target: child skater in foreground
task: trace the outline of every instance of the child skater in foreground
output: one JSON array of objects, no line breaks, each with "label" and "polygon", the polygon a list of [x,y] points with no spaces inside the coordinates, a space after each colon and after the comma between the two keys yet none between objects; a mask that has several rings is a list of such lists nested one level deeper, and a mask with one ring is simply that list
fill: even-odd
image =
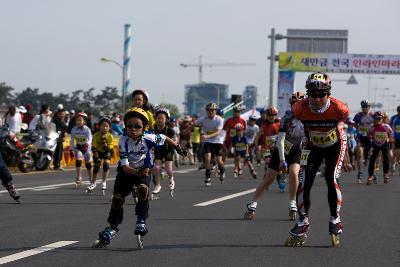
[{"label": "child skater in foreground", "polygon": [[139,249],[143,248],[142,237],[147,234],[146,218],[148,217],[149,203],[149,186],[151,179],[150,171],[153,165],[154,158],[152,148],[167,143],[173,146],[178,153],[182,155],[185,154],[180,145],[166,136],[161,134],[156,135],[144,133],[143,130],[146,127],[149,120],[146,112],[142,108],[132,107],[124,116],[124,121],[126,132],[121,138],[119,142],[119,161],[113,194],[111,207],[108,218],[109,226],[99,233],[98,239],[94,242],[93,247],[103,247],[107,246],[118,231],[118,225],[123,221],[123,205],[125,201],[125,197],[132,193],[134,184],[137,188],[138,200],[135,210],[137,218],[136,227],[134,232],[137,238]]}]

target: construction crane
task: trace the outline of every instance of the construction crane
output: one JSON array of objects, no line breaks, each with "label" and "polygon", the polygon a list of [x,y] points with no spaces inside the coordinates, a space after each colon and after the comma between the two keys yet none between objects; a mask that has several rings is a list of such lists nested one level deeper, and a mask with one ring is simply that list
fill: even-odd
[{"label": "construction crane", "polygon": [[180,66],[185,68],[190,67],[198,67],[199,83],[202,83],[203,81],[203,67],[225,66],[233,66],[231,67],[240,66],[254,66],[257,64],[251,63],[203,63],[202,60],[202,56],[199,56],[199,63],[197,64],[189,64],[181,63]]}]

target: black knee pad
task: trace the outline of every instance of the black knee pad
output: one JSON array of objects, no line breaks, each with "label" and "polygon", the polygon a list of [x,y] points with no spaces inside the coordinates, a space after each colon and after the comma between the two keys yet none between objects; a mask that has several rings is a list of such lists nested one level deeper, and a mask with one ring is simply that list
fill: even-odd
[{"label": "black knee pad", "polygon": [[85,163],[85,165],[88,170],[92,168],[92,165],[90,161],[89,163]]},{"label": "black knee pad", "polygon": [[124,197],[121,196],[123,195],[117,194],[114,193],[112,198],[112,202],[111,207],[114,209],[120,209],[124,203],[125,201]]},{"label": "black knee pad", "polygon": [[106,172],[110,169],[110,164],[109,160],[104,160],[103,165],[103,171]]},{"label": "black knee pad", "polygon": [[205,174],[206,178],[210,178],[211,176],[211,170],[210,169],[206,169]]},{"label": "black knee pad", "polygon": [[76,167],[81,167],[82,165],[82,160],[76,160]]},{"label": "black knee pad", "polygon": [[100,169],[100,161],[99,163],[95,163],[94,166],[93,172],[94,174],[98,174]]},{"label": "black knee pad", "polygon": [[138,198],[143,201],[147,201],[149,196],[149,187],[145,184],[139,184],[141,185],[137,186],[137,190]]}]

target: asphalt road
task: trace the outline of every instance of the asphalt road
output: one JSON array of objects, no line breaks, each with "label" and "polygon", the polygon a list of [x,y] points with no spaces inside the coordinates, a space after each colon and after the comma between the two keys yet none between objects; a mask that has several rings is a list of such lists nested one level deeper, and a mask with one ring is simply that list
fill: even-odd
[{"label": "asphalt road", "polygon": [[[259,181],[251,178],[247,173],[241,178],[233,178],[231,168],[227,169],[227,181],[221,185],[216,179],[209,189],[203,186],[203,172],[195,170],[193,166],[182,166],[176,176],[175,198],[171,199],[164,180],[161,199],[150,203],[149,234],[144,238],[145,248],[139,252],[133,232],[135,221],[133,200],[129,196],[125,205],[124,221],[117,236],[106,249],[92,249],[91,245],[100,230],[104,229],[110,205],[111,190],[113,181],[108,181],[109,189],[104,197],[98,189],[93,195],[83,195],[84,189],[74,189],[74,172],[70,171],[15,175],[15,182],[22,196],[22,204],[16,204],[5,191],[0,191],[1,230],[0,263],[12,259],[6,266],[290,266],[400,266],[400,180],[398,174],[385,186],[380,179],[378,185],[357,185],[354,173],[344,175],[341,181],[344,199],[341,215],[345,227],[339,248],[331,248],[328,232],[329,214],[325,181],[321,178],[317,178],[313,188],[309,237],[304,247],[288,248],[283,245],[294,222],[288,220],[288,193],[279,193],[275,184],[265,194],[259,204],[255,221],[244,221],[245,204],[251,199],[251,193],[201,207],[193,205],[255,188]],[[30,253],[35,255],[22,258]],[[116,175],[113,169],[111,178]]]}]

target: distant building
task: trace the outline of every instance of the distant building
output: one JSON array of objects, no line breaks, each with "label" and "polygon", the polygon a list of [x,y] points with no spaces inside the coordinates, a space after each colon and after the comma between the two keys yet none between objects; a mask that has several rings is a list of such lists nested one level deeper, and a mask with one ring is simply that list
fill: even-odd
[{"label": "distant building", "polygon": [[243,104],[245,105],[246,109],[247,110],[251,109],[257,105],[257,88],[256,86],[248,85],[250,86],[246,86],[244,91],[243,94]]},{"label": "distant building", "polygon": [[224,84],[210,83],[202,83],[198,84],[185,85],[185,100],[184,105],[185,109],[184,114],[194,115],[195,114],[199,116],[205,114],[205,107],[207,103],[214,102],[218,104],[220,108],[222,108],[230,104],[230,98],[228,98],[228,85]]}]

